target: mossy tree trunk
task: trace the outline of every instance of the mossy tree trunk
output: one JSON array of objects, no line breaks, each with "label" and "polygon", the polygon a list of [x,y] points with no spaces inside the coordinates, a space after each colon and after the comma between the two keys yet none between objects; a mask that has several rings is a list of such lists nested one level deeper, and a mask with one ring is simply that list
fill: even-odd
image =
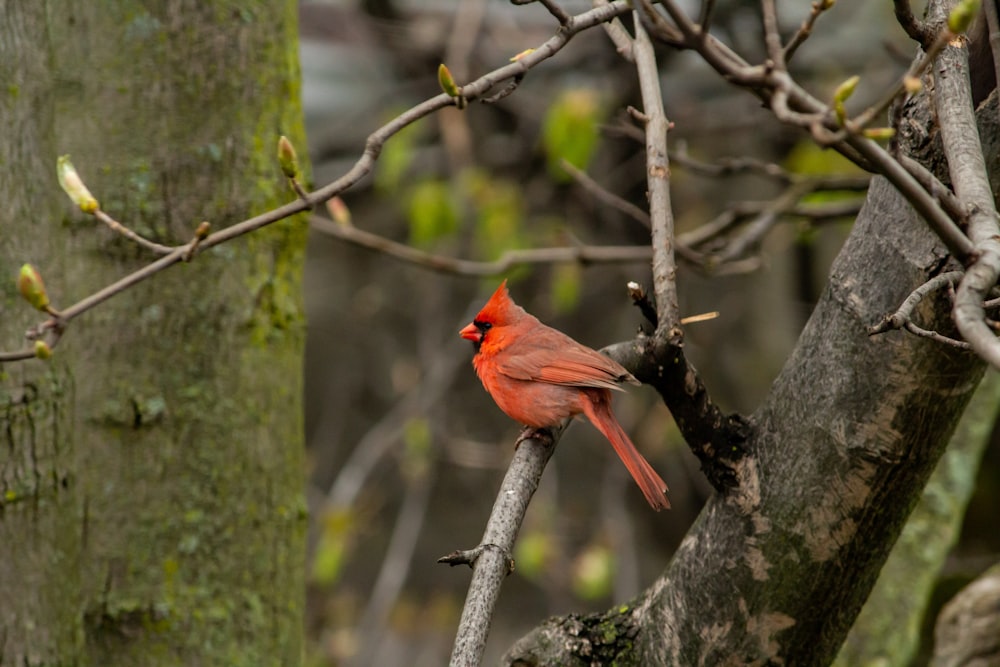
[{"label": "mossy tree trunk", "polygon": [[[303,220],[291,220],[215,249],[134,288],[74,321],[52,361],[5,365],[0,473],[4,502],[0,518],[0,583],[6,595],[0,618],[0,665],[293,665],[301,661],[304,509],[302,493],[301,364],[304,324],[299,289],[305,232]],[[219,229],[290,197],[273,156],[281,132],[301,146],[295,2],[198,3],[193,0],[149,4],[124,0],[98,3],[8,3],[0,7],[0,72],[4,72],[0,182],[6,213],[0,243],[3,348],[20,347],[22,331],[42,318],[18,301],[13,282],[18,264],[29,260],[41,269],[56,307],[67,305],[153,260],[151,254],[71,208],[55,181],[55,156],[68,152],[103,208],[137,232],[167,245],[187,242],[202,219]]]}]

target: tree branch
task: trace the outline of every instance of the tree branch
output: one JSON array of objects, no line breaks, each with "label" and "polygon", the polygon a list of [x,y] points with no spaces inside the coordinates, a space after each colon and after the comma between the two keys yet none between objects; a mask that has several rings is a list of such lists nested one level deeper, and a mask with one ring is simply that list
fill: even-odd
[{"label": "tree branch", "polygon": [[[232,225],[191,243],[170,249],[164,256],[61,311],[60,317],[46,320],[29,330],[29,336],[44,341],[54,350],[67,325],[78,316],[137,284],[180,262],[191,261],[195,248],[200,252],[257,230],[278,221],[312,209],[356,184],[372,170],[386,141],[408,125],[444,107],[458,104],[457,98],[442,93],[410,108],[368,136],[363,154],[348,171],[330,183],[310,193],[297,189],[298,199],[272,210]],[[575,34],[603,23],[630,10],[626,0],[616,0],[606,5],[595,8],[575,16],[539,47],[515,61],[492,71],[462,87],[462,98],[466,100],[480,99],[502,81],[522,78],[526,72],[561,50]],[[0,363],[34,358],[36,353],[33,345],[21,350],[0,353]],[[146,246],[157,252],[164,251],[158,246]]]},{"label": "tree branch", "polygon": [[480,545],[476,548],[467,552],[459,551],[444,557],[439,561],[451,564],[468,563],[474,570],[456,637],[450,663],[454,666],[475,666],[481,663],[495,607],[503,581],[513,568],[512,554],[515,541],[530,500],[536,490],[545,466],[554,451],[563,429],[553,429],[551,444],[532,438],[520,441],[500,488]]},{"label": "tree branch", "polygon": [[952,184],[959,199],[969,210],[968,235],[975,245],[975,255],[957,289],[953,313],[954,320],[960,332],[976,353],[995,367],[1000,368],[1000,341],[986,323],[982,303],[1000,275],[1000,227],[974,113],[968,69],[968,48],[965,38],[956,38],[940,54],[935,71],[934,103]]}]

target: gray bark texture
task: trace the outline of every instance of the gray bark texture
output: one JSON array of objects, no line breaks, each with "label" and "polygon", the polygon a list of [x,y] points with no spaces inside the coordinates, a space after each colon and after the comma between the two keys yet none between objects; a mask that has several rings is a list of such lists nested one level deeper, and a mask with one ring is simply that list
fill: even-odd
[{"label": "gray bark texture", "polygon": [[976,479],[983,453],[988,446],[1000,404],[1000,372],[988,371],[963,416],[945,453],[931,477],[879,576],[877,583],[851,630],[834,663],[835,667],[877,664],[881,667],[908,667],[919,650],[922,624],[941,569],[960,535],[968,503],[976,487]]},{"label": "gray bark texture", "polygon": [[[598,616],[551,619],[510,648],[503,664],[523,666],[607,664],[632,665],[829,665],[834,659],[983,374],[984,364],[974,355],[899,331],[869,338],[865,329],[896,309],[911,291],[949,266],[946,249],[894,188],[877,176],[849,237],[834,264],[825,291],[765,402],[749,419],[745,456],[736,467],[737,486],[710,499],[662,576],[637,600]],[[935,173],[942,173],[940,145],[923,95],[906,108],[907,148]],[[954,332],[947,295],[940,293],[922,303],[918,314],[924,327],[945,333]],[[987,166],[994,181],[997,171],[996,100],[978,113]]]},{"label": "gray bark texture", "polygon": [[[306,223],[296,218],[211,250],[152,278],[74,320],[50,362],[6,364],[0,383],[0,583],[0,665],[296,665],[302,660],[304,527],[301,368],[304,322],[299,293]],[[0,102],[0,192],[6,204],[0,241],[0,293],[3,299],[0,347],[22,348],[24,330],[45,318],[17,296],[13,280],[22,261],[39,267],[55,307],[66,307],[156,258],[72,207],[55,179],[56,156],[67,152],[105,211],[146,237],[171,246],[188,242],[202,219],[217,229],[293,198],[276,163],[275,148],[280,132],[304,147],[298,93],[296,2],[201,3],[191,0],[151,3],[117,0],[102,3],[22,2],[0,4],[0,67],[4,88]]]}]

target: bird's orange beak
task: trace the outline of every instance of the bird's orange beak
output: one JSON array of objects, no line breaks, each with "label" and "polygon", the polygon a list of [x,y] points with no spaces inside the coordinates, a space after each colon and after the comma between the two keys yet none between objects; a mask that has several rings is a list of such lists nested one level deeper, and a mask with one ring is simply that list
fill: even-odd
[{"label": "bird's orange beak", "polygon": [[481,342],[482,338],[482,333],[474,323],[470,323],[458,332],[462,338],[475,342]]}]

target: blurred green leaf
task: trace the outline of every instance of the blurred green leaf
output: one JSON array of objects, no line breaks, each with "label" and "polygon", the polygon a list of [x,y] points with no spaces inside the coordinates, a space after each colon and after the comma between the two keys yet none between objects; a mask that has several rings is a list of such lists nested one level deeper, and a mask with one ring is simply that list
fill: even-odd
[{"label": "blurred green leaf", "polygon": [[560,94],[549,108],[543,121],[542,142],[551,176],[559,182],[567,182],[572,179],[560,164],[562,158],[581,170],[586,170],[596,148],[599,136],[598,125],[605,118],[598,94],[595,90],[583,88],[568,89]]},{"label": "blurred green leaf", "polygon": [[516,544],[514,556],[516,569],[519,574],[530,580],[538,579],[543,576],[555,551],[553,540],[547,532],[536,530],[520,536]]},{"label": "blurred green leaf", "polygon": [[583,551],[574,562],[572,576],[573,591],[581,598],[590,600],[602,598],[611,594],[614,574],[614,555],[610,549],[603,545],[592,545]]},{"label": "blurred green leaf", "polygon": [[382,194],[392,195],[398,193],[408,170],[413,161],[416,151],[416,146],[421,134],[419,123],[415,123],[405,127],[393,136],[391,140],[386,142],[380,155],[374,177],[375,188]]},{"label": "blurred green leaf", "polygon": [[463,183],[476,213],[475,244],[478,254],[486,259],[494,259],[505,251],[523,246],[521,231],[524,214],[524,203],[520,186],[507,180],[497,179],[482,171],[470,171],[465,175]]},{"label": "blurred green leaf", "polygon": [[[790,151],[784,162],[784,167],[793,173],[807,175],[814,175],[863,173],[861,169],[835,151],[822,149],[811,140],[802,140]],[[821,203],[833,201],[840,201],[859,197],[859,193],[844,191],[820,191],[811,193],[801,199],[805,203]]]},{"label": "blurred green leaf", "polygon": [[805,139],[798,142],[785,158],[784,167],[793,173],[818,175],[834,173],[842,174],[847,173],[862,173],[861,169],[835,151],[822,148],[810,139]]},{"label": "blurred green leaf", "polygon": [[311,574],[314,581],[321,585],[331,585],[337,580],[341,572],[349,545],[351,528],[353,523],[350,513],[344,511],[331,512],[323,516],[321,522],[321,531],[314,555]]},{"label": "blurred green leaf", "polygon": [[408,218],[410,225],[410,240],[413,245],[420,247],[427,247],[443,237],[454,234],[457,229],[459,217],[454,195],[448,182],[439,180],[430,180],[419,183],[414,187],[409,200]]},{"label": "blurred green leaf", "polygon": [[559,264],[554,267],[551,275],[552,287],[552,301],[556,312],[565,312],[570,311],[578,305],[581,295],[583,273],[579,264]]}]

